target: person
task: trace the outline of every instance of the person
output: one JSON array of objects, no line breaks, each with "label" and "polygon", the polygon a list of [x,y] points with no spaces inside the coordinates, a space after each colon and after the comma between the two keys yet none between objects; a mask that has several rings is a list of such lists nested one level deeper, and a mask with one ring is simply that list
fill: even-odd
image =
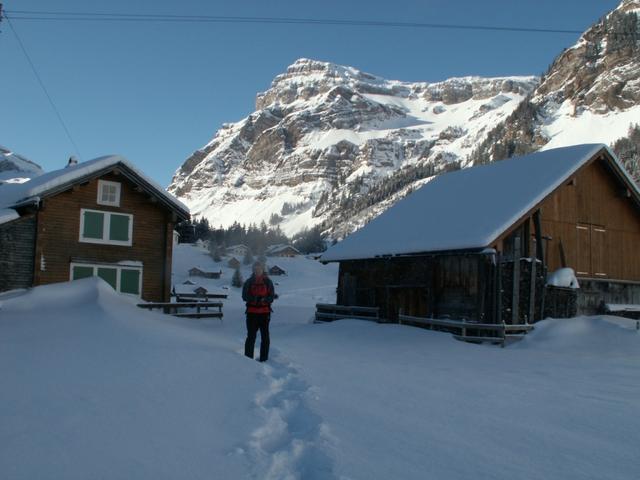
[{"label": "person", "polygon": [[245,355],[250,358],[254,359],[254,349],[258,329],[261,335],[261,341],[259,362],[265,362],[268,358],[270,342],[269,330],[270,314],[272,310],[271,305],[275,297],[274,287],[272,282],[265,273],[264,265],[258,261],[253,264],[253,275],[243,284],[242,297],[246,304],[246,315],[247,337],[245,343]]}]

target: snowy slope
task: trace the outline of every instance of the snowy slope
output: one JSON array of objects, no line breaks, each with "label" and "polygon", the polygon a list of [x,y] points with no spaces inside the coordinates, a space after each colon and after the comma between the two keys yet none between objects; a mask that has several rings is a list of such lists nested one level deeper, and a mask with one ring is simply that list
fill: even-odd
[{"label": "snowy slope", "polygon": [[343,212],[345,199],[366,195],[368,190],[384,184],[389,177],[404,168],[429,167],[435,173],[464,161],[473,148],[495,124],[506,118],[539,81],[536,77],[481,78],[477,77],[454,78],[438,83],[410,83],[384,79],[349,67],[301,58],[274,80],[270,89],[258,95],[255,112],[239,122],[224,125],[210,142],[191,156],[175,174],[169,190],[184,201],[195,215],[207,217],[212,225],[229,225],[236,221],[243,223],[269,221],[275,213],[282,217],[280,226],[289,234],[322,222],[333,222],[337,212]]},{"label": "snowy slope", "polygon": [[[224,478],[295,479],[498,479],[629,480],[637,476],[637,434],[640,424],[638,369],[640,365],[640,336],[631,321],[600,317],[541,322],[526,340],[503,349],[459,343],[446,334],[397,325],[383,325],[347,320],[319,326],[308,323],[317,297],[330,302],[327,285],[337,272],[305,259],[290,260],[291,278],[278,280],[282,302],[276,303],[272,323],[272,359],[263,365],[241,355],[244,332],[243,307],[236,292],[225,302],[225,320],[180,320],[139,310],[101,281],[89,279],[0,296],[0,471],[8,479],[84,479],[88,478],[187,479]],[[182,245],[177,251],[177,275],[184,275],[179,264],[190,265],[201,253]]]},{"label": "snowy slope", "polygon": [[0,186],[3,183],[20,183],[43,173],[43,171],[40,166],[7,148],[0,145]]}]

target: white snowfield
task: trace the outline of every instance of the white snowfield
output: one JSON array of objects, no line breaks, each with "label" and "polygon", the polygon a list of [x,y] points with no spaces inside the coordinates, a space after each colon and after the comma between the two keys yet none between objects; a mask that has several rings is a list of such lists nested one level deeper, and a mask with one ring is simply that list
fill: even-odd
[{"label": "white snowfield", "polygon": [[[0,477],[10,479],[322,479],[560,479],[629,480],[638,478],[638,433],[640,429],[640,336],[633,321],[604,317],[542,321],[524,341],[504,348],[459,343],[446,334],[409,327],[349,320],[317,325],[309,323],[316,301],[333,301],[337,269],[303,258],[275,260],[290,275],[273,278],[280,297],[273,306],[271,358],[264,365],[243,356],[244,327],[243,306],[235,288],[224,305],[225,320],[184,320],[137,309],[134,299],[114,293],[102,280],[89,279],[0,295]],[[188,277],[186,271],[196,259],[204,268],[220,267],[195,248],[182,245],[177,249],[176,282]],[[224,268],[223,279],[204,280],[206,288],[224,288],[231,280],[230,270]]]}]

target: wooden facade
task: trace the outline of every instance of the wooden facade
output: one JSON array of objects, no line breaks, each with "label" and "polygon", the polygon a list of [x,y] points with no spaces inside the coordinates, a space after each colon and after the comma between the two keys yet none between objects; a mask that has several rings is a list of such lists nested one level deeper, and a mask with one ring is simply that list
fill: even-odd
[{"label": "wooden facade", "polygon": [[[130,292],[148,301],[170,301],[173,240],[173,228],[176,222],[189,214],[167,206],[167,201],[147,186],[123,165],[116,165],[94,175],[60,187],[50,195],[44,195],[33,204],[20,210],[21,218],[0,226],[1,252],[21,250],[7,262],[0,253],[0,290],[62,282],[93,275],[100,276],[116,287],[128,282]],[[126,241],[114,242],[109,235],[104,242],[83,238],[83,216],[88,211],[106,220],[114,217],[127,220]],[[118,202],[110,205],[99,202],[98,188],[101,182],[110,182],[118,187]],[[10,277],[12,271],[21,271],[21,278]],[[28,273],[22,272],[26,266]]]},{"label": "wooden facade", "polygon": [[557,188],[502,232],[494,241],[480,249],[467,251],[430,252],[355,260],[341,260],[337,293],[337,304],[380,308],[380,317],[393,322],[397,320],[398,313],[418,317],[464,319],[478,322],[516,324],[529,323],[544,318],[545,274],[562,267],[572,267],[584,284],[589,286],[589,301],[577,300],[578,305],[588,303],[591,310],[583,309],[577,313],[594,313],[594,305],[608,301],[607,292],[615,292],[615,300],[635,298],[640,292],[640,256],[637,252],[640,242],[640,194],[607,149],[603,148],[594,156],[586,161]]}]

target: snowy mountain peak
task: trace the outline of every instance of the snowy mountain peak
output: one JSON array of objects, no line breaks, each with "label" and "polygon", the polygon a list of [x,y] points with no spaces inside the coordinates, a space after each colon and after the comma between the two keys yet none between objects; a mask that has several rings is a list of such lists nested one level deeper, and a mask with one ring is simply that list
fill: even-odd
[{"label": "snowy mountain peak", "polygon": [[0,145],[0,184],[5,183],[20,183],[26,181],[35,176],[41,175],[44,172],[40,166],[33,162],[7,148]]},{"label": "snowy mountain peak", "polygon": [[347,66],[301,58],[275,78],[270,88],[257,96],[256,111],[237,123],[224,125],[207,145],[193,154],[175,174],[169,190],[188,204],[194,214],[207,216],[213,225],[229,225],[234,222],[247,223],[264,221],[279,225],[289,234],[320,223],[339,237],[363,224],[393,201],[407,193],[413,184],[437,173],[464,164],[469,153],[491,127],[510,114],[519,103],[538,83],[537,77],[457,78],[435,83],[388,80]]}]

